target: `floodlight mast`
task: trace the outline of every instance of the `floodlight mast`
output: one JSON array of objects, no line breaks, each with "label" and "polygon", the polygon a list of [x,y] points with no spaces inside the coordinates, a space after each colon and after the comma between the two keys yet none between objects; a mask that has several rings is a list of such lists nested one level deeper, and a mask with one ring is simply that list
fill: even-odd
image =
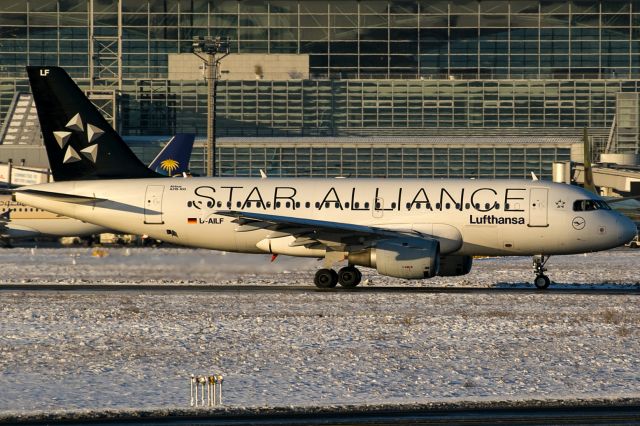
[{"label": "floodlight mast", "polygon": [[192,48],[194,54],[204,61],[207,71],[208,102],[207,115],[207,138],[206,161],[206,172],[207,176],[216,176],[216,156],[215,133],[216,109],[216,93],[217,83],[219,76],[218,69],[220,61],[229,54],[229,38],[205,36],[193,37]]}]

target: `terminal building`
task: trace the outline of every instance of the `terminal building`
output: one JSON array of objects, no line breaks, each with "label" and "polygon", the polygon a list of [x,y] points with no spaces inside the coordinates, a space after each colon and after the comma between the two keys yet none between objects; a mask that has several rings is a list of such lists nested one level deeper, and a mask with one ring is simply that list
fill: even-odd
[{"label": "terminal building", "polygon": [[594,152],[615,155],[634,166],[640,149],[640,0],[535,0],[488,1],[378,0],[34,0],[0,3],[0,161],[39,167],[46,161],[34,122],[19,106],[29,92],[24,65],[62,65],[98,105],[143,161],[148,162],[174,133],[186,132],[198,134],[190,169],[202,175],[207,124],[207,85],[202,61],[191,52],[194,36],[229,37],[231,54],[222,60],[216,100],[217,167],[221,176],[259,176],[261,168],[270,176],[295,176],[523,178],[533,173],[550,180],[553,161],[568,161],[582,152],[581,139],[585,127],[593,140]]}]

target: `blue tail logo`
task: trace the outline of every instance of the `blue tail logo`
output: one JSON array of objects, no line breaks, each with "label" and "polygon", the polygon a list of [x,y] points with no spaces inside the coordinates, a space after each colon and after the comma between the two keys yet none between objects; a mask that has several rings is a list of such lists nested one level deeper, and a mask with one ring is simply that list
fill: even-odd
[{"label": "blue tail logo", "polygon": [[165,176],[173,176],[188,172],[188,167],[195,136],[194,134],[176,134],[165,146],[151,163],[149,168]]}]

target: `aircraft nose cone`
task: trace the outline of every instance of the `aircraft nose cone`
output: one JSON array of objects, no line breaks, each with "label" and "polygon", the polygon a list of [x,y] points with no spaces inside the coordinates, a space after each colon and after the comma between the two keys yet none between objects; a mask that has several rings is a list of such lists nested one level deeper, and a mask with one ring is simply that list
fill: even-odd
[{"label": "aircraft nose cone", "polygon": [[621,244],[624,244],[630,241],[636,236],[637,232],[637,228],[634,222],[627,218],[623,216],[618,219],[620,234]]}]

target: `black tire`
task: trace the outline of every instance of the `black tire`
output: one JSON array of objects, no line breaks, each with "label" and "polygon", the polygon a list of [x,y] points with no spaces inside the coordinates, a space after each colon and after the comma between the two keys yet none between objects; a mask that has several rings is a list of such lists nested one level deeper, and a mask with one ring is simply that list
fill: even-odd
[{"label": "black tire", "polygon": [[629,245],[630,248],[638,248],[638,243],[635,242],[631,242]]},{"label": "black tire", "polygon": [[317,287],[322,288],[332,288],[336,286],[338,282],[338,274],[332,269],[321,269],[316,272],[314,279],[314,283]]},{"label": "black tire", "polygon": [[345,288],[353,288],[357,286],[361,281],[362,276],[360,272],[356,267],[348,266],[341,269],[338,273],[338,281],[341,286]]},{"label": "black tire", "polygon": [[535,286],[539,289],[547,289],[549,286],[551,282],[549,278],[545,275],[537,275],[534,281]]}]

